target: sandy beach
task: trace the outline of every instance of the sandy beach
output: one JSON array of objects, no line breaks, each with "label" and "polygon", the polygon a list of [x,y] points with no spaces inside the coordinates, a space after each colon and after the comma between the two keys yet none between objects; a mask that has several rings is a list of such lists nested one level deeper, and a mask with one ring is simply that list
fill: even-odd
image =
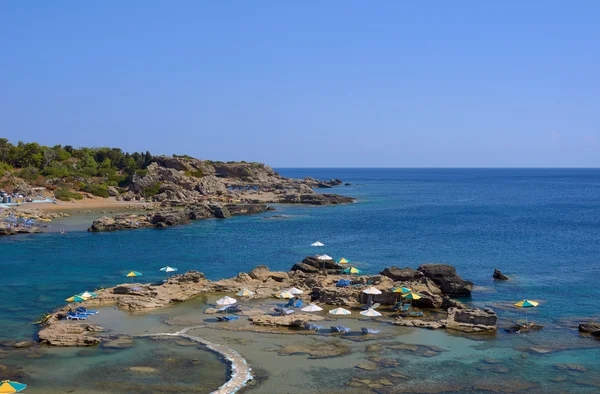
[{"label": "sandy beach", "polygon": [[113,197],[109,198],[91,198],[80,200],[75,200],[68,202],[56,200],[56,203],[47,202],[39,203],[27,203],[20,205],[17,209],[21,210],[35,208],[45,211],[54,212],[99,209],[130,209],[138,207],[142,209],[150,203],[135,201],[118,201]]}]

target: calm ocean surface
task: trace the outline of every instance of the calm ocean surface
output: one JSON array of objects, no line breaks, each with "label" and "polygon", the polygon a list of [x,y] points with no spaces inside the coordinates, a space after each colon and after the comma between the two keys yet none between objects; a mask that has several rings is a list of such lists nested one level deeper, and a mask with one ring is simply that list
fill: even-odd
[{"label": "calm ocean surface", "polygon": [[[79,224],[67,235],[52,233],[29,236],[5,237],[0,239],[1,272],[0,339],[15,339],[31,336],[33,329],[30,322],[43,312],[61,306],[65,298],[75,293],[101,286],[108,287],[124,281],[123,275],[131,269],[143,272],[145,282],[161,278],[158,268],[168,264],[184,271],[194,269],[204,272],[211,279],[233,276],[263,263],[275,270],[286,270],[316,249],[307,245],[319,239],[327,245],[321,249],[335,258],[348,257],[367,273],[376,273],[390,265],[415,267],[426,262],[442,262],[456,266],[459,274],[482,288],[474,292],[472,302],[477,305],[493,305],[498,302],[515,302],[524,298],[539,300],[543,304],[533,312],[537,319],[558,324],[568,318],[600,315],[600,170],[586,169],[279,169],[282,175],[290,177],[340,178],[353,185],[335,188],[330,191],[357,197],[357,204],[328,207],[296,206],[277,206],[277,212],[225,220],[208,220],[174,228],[89,234]],[[514,279],[505,283],[494,283],[490,276],[495,267]],[[513,318],[514,311],[499,311],[501,317]]]}]

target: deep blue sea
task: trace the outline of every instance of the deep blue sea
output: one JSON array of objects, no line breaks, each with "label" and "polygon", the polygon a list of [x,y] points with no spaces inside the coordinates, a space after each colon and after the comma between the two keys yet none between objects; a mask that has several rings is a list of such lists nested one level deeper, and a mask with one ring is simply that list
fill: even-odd
[{"label": "deep blue sea", "polygon": [[[278,169],[283,176],[301,178],[308,176],[321,179],[339,178],[352,184],[320,192],[333,192],[356,197],[356,204],[326,207],[278,205],[276,212],[232,219],[199,221],[189,225],[170,228],[91,234],[81,229],[65,235],[54,233],[0,238],[0,339],[29,338],[34,333],[30,322],[42,313],[63,305],[64,299],[78,292],[101,286],[108,287],[125,281],[124,274],[131,270],[142,271],[145,281],[160,279],[159,268],[165,265],[177,267],[180,271],[199,270],[212,279],[232,276],[264,263],[275,270],[286,270],[305,256],[318,252],[309,245],[318,239],[327,245],[319,250],[336,258],[347,257],[366,273],[376,273],[391,265],[417,267],[422,263],[439,262],[455,265],[461,276],[474,282],[477,287],[470,301],[479,306],[502,306],[527,298],[540,301],[541,305],[531,315],[541,323],[560,325],[572,317],[600,317],[600,170],[590,169]],[[494,268],[500,268],[512,280],[496,284],[491,277]],[[499,307],[500,319],[517,318],[520,311]]]}]

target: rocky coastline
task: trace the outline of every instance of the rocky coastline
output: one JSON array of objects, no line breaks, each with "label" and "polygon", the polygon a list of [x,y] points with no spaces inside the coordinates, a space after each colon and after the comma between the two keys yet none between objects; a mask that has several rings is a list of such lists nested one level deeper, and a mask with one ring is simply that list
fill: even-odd
[{"label": "rocky coastline", "polygon": [[[367,300],[368,295],[362,292],[368,286],[374,286],[383,292],[379,295],[374,295],[372,301],[382,305],[378,310],[394,325],[438,329],[442,328],[470,333],[494,333],[497,328],[497,316],[493,310],[468,307],[452,298],[453,294],[470,294],[473,284],[460,278],[452,266],[441,264],[424,264],[417,269],[392,267],[387,268],[377,275],[350,276],[332,272],[332,268],[322,268],[322,262],[313,257],[307,257],[290,271],[271,271],[263,264],[246,273],[241,271],[236,277],[214,281],[208,280],[201,272],[191,271],[170,277],[166,282],[155,284],[124,284],[100,291],[97,297],[89,299],[76,305],[70,304],[56,311],[42,324],[38,333],[38,342],[53,346],[92,346],[111,339],[102,327],[83,321],[70,321],[65,319],[67,312],[77,306],[91,308],[114,306],[122,310],[138,313],[186,301],[201,295],[235,293],[246,287],[254,292],[253,299],[271,299],[284,288],[295,287],[304,290],[304,301],[329,306],[341,306],[358,310]],[[320,315],[298,313],[288,316],[277,316],[267,311],[253,308],[241,311],[240,315],[247,317],[251,325],[243,329],[262,331],[266,328],[277,329],[300,326],[305,322],[323,320],[328,318]],[[391,306],[397,303],[399,296],[392,288],[406,285],[423,298],[413,301],[413,307],[423,313],[422,317],[414,318],[408,314],[392,311]],[[353,285],[345,287],[337,287],[336,283],[341,279],[350,279]],[[297,267],[316,267],[316,272],[305,272]],[[215,309],[209,308],[204,313],[216,313]]]}]

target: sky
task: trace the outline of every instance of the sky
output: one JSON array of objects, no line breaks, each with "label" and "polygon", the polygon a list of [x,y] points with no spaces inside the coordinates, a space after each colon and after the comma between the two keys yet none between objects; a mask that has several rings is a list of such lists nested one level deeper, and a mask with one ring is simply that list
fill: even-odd
[{"label": "sky", "polygon": [[119,147],[126,151],[150,151],[154,154],[187,154],[204,159],[260,161],[276,167],[600,167],[600,1],[507,0],[503,1],[275,1],[179,1],[133,0],[28,2],[7,0],[0,2],[0,137],[48,145],[99,146]]}]

